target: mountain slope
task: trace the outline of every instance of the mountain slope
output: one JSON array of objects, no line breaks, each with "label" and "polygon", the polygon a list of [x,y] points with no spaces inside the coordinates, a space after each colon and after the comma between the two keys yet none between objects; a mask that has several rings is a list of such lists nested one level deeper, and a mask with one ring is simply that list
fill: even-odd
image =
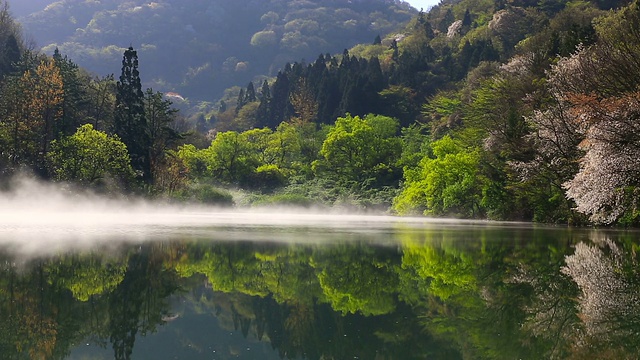
[{"label": "mountain slope", "polygon": [[402,1],[384,0],[360,1],[329,0],[323,1],[292,0],[248,1],[215,0],[206,2],[195,0],[161,0],[153,2],[138,0],[124,2],[113,0],[94,1],[64,0],[51,4],[44,10],[21,19],[24,28],[48,54],[57,47],[81,66],[100,75],[119,72],[121,56],[125,48],[132,44],[139,52],[143,82],[161,91],[176,91],[193,99],[212,100],[220,97],[224,89],[253,80],[256,75],[273,75],[288,61],[316,58],[319,53],[336,53],[359,43],[371,43],[377,35],[384,35],[398,28],[415,14],[415,10]]}]

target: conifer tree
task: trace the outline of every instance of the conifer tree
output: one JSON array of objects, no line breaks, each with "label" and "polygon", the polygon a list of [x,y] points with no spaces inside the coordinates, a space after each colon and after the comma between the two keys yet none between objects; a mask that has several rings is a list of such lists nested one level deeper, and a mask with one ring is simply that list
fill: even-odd
[{"label": "conifer tree", "polygon": [[236,103],[236,107],[235,112],[237,115],[238,113],[246,103],[246,98],[245,91],[244,89],[240,89]]},{"label": "conifer tree", "polygon": [[175,146],[176,141],[180,139],[181,135],[172,126],[178,113],[177,109],[172,108],[172,102],[163,98],[163,94],[152,89],[148,88],[145,93],[144,103],[145,109],[145,114],[149,135],[149,150],[151,174],[154,181],[159,177],[160,170],[166,165],[166,152]]},{"label": "conifer tree", "polygon": [[249,82],[249,83],[245,92],[245,99],[244,97],[245,104],[248,103],[253,102],[257,100],[255,88],[253,82]]},{"label": "conifer tree", "polygon": [[287,120],[288,116],[292,113],[289,99],[290,93],[290,81],[286,73],[279,72],[272,89],[272,96],[269,108],[269,117],[265,125],[274,129],[283,121]]},{"label": "conifer tree", "polygon": [[87,106],[88,102],[88,95],[85,87],[82,83],[79,73],[79,67],[66,56],[62,56],[56,47],[53,56],[53,60],[55,65],[60,73],[64,87],[64,92],[62,102],[62,116],[58,122],[56,122],[53,135],[57,139],[63,136],[69,136],[76,132],[85,119],[86,112],[82,114],[82,108]]},{"label": "conifer tree", "polygon": [[144,94],[142,90],[141,81],[139,76],[137,51],[130,47],[124,53],[122,63],[122,71],[119,80],[116,85],[116,111],[114,119],[113,132],[119,136],[122,141],[126,145],[130,155],[133,169],[140,173],[144,181],[148,182],[151,180],[150,157],[150,142],[144,107]]},{"label": "conifer tree", "polygon": [[15,64],[20,61],[21,53],[20,46],[16,37],[11,33],[6,39],[4,44],[4,48],[2,52],[0,52],[0,79],[5,76],[15,71]]},{"label": "conifer tree", "polygon": [[256,116],[258,124],[264,126],[267,124],[267,119],[269,118],[271,98],[269,83],[265,80],[262,85],[260,97],[260,102]]}]

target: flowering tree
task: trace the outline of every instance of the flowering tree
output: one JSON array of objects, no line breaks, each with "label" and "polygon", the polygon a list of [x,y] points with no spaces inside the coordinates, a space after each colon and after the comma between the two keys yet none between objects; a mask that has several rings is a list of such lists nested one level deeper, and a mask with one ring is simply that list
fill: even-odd
[{"label": "flowering tree", "polygon": [[593,97],[585,97],[580,101],[574,100],[574,116],[585,138],[578,146],[586,152],[581,161],[580,169],[576,176],[564,184],[568,196],[576,202],[577,210],[590,216],[591,220],[598,223],[611,223],[625,213],[632,217],[636,216],[640,192],[640,124],[640,93],[633,93],[628,95],[600,100]]},{"label": "flowering tree", "polygon": [[575,210],[587,215],[594,223],[633,222],[639,217],[638,207],[640,187],[640,165],[637,160],[640,156],[640,61],[640,7],[635,3],[624,9],[599,20],[596,26],[598,41],[590,47],[579,46],[576,53],[559,61],[552,69],[549,75],[550,92],[554,100],[549,108],[537,112],[529,119],[535,131],[532,136],[535,140],[536,150],[535,160],[526,164],[515,164],[523,172],[534,169],[551,169],[557,180],[561,180],[567,197],[575,202]]}]

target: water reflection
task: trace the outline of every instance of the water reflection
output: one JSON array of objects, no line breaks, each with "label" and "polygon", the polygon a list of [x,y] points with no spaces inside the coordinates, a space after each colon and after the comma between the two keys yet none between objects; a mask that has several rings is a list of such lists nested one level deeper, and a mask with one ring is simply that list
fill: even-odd
[{"label": "water reflection", "polygon": [[[126,242],[82,250],[24,258],[19,252],[5,252],[0,269],[0,352],[5,359],[150,359],[154,358],[225,359],[462,359],[635,358],[640,350],[639,280],[636,255],[637,233],[508,226],[452,226],[445,224],[421,226],[394,223],[371,230],[365,226],[323,228],[319,226],[224,227],[210,233],[202,229],[180,229],[157,241]],[[326,241],[307,242],[319,236]]]}]

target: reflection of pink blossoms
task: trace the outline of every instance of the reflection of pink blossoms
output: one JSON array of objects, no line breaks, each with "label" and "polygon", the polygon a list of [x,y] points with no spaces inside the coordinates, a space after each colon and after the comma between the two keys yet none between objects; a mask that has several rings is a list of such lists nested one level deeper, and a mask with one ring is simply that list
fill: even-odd
[{"label": "reflection of pink blossoms", "polygon": [[624,262],[629,260],[625,259],[619,247],[609,240],[604,240],[601,247],[579,243],[576,247],[574,254],[566,258],[566,264],[561,271],[572,278],[583,293],[579,296],[580,314],[589,335],[609,338],[633,335],[630,331],[632,327],[625,327],[625,323],[632,322],[633,314],[639,310],[640,302],[637,290],[632,285],[631,280],[624,272]]}]

